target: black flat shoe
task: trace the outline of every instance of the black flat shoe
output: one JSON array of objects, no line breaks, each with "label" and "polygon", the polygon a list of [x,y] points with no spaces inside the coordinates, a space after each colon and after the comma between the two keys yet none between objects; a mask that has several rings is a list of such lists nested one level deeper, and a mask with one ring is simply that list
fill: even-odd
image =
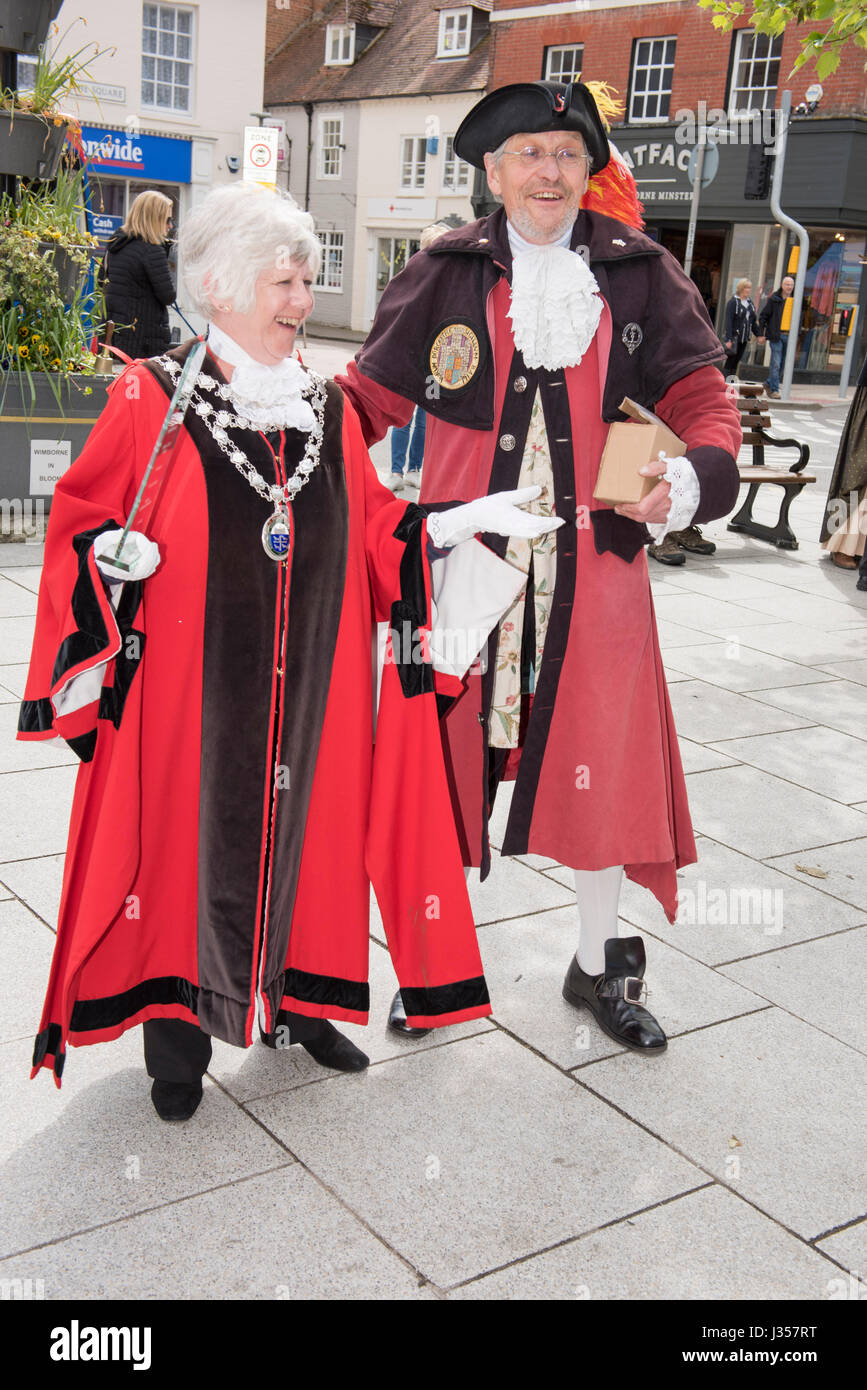
[{"label": "black flat shoe", "polygon": [[408,1025],[407,1018],[400,990],[394,995],[391,1005],[388,1018],[388,1027],[394,1031],[406,1037],[419,1038],[425,1036],[433,1030],[429,1028],[419,1028]]},{"label": "black flat shoe", "polygon": [[602,974],[591,975],[583,971],[574,957],[567,973],[562,992],[565,1000],[576,1007],[587,1006],[606,1035],[626,1047],[645,1053],[661,1053],[667,1046],[666,1036],[655,1018],[638,1002],[645,987],[643,981],[646,961],[643,940],[637,936],[628,938],[610,938],[605,943],[606,968]]},{"label": "black flat shoe", "polygon": [[180,1083],[154,1080],[151,1091],[152,1102],[159,1117],[166,1122],[175,1122],[188,1120],[195,1112],[202,1098],[203,1090],[201,1083]]},{"label": "black flat shoe", "polygon": [[369,1058],[327,1020],[323,1020],[323,1029],[320,1036],[300,1043],[319,1064],[337,1070],[347,1072],[356,1072],[366,1069],[369,1064]]}]

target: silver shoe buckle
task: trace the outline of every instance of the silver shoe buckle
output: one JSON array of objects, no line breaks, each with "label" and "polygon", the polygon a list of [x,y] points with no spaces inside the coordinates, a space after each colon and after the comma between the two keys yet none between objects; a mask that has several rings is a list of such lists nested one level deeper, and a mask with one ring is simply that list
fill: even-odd
[{"label": "silver shoe buckle", "polygon": [[643,979],[636,977],[611,977],[607,978],[603,976],[597,982],[593,990],[598,998],[615,998],[622,997],[624,1001],[633,1004],[639,1004],[647,993],[647,986]]}]

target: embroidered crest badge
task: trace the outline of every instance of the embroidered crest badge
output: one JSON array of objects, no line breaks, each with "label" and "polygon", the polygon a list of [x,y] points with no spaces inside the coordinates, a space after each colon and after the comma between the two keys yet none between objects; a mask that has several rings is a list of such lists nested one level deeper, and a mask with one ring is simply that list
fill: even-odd
[{"label": "embroidered crest badge", "polygon": [[625,325],[622,334],[622,340],[628,351],[631,356],[643,340],[643,332],[640,326],[636,322],[631,322]]},{"label": "embroidered crest badge", "polygon": [[448,324],[435,334],[429,353],[430,374],[440,387],[450,391],[456,391],[468,385],[480,365],[481,352],[478,334],[466,323],[457,322]]}]

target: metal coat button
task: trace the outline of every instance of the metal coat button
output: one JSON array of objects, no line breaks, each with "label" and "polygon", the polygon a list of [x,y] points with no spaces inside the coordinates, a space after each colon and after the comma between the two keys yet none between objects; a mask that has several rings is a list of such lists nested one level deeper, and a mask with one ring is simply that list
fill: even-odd
[{"label": "metal coat button", "polygon": [[499,442],[499,446],[503,451],[510,452],[515,448],[516,442],[515,436],[507,433],[500,436]]},{"label": "metal coat button", "polygon": [[523,376],[517,376],[513,383],[513,389],[517,392],[521,393],[527,389],[527,378]]}]

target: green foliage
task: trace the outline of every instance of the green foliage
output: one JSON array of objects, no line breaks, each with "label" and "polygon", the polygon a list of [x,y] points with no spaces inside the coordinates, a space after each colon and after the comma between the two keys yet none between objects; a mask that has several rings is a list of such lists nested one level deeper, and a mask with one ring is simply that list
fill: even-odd
[{"label": "green foliage", "polygon": [[[752,0],[749,22],[757,31],[773,36],[781,35],[788,26],[830,21],[826,30],[812,30],[801,38],[799,51],[790,75],[811,62],[815,62],[817,76],[821,80],[835,71],[848,43],[867,50],[867,6],[863,0],[781,0]],[[734,20],[744,14],[746,8],[742,0],[698,0],[699,6],[713,12],[712,23],[718,29],[726,32],[732,29]]]},{"label": "green foliage", "polygon": [[[101,291],[87,291],[85,273],[94,239],[82,230],[81,174],[64,169],[55,183],[24,189],[18,204],[7,194],[0,198],[0,397],[13,374],[30,388],[31,402],[35,397],[34,373],[45,373],[61,409],[60,383],[66,378],[93,373],[94,358],[88,347],[94,323],[104,322],[105,310]],[[64,302],[60,270],[73,273],[74,289],[68,302]]]}]

